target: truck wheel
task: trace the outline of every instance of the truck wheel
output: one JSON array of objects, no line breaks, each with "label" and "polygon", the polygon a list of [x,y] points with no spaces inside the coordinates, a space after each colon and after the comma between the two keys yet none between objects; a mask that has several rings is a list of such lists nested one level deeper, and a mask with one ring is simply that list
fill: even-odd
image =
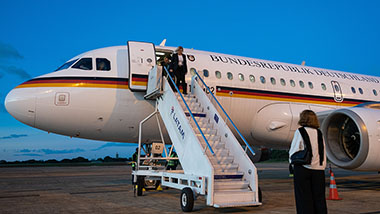
[{"label": "truck wheel", "polygon": [[143,194],[143,190],[145,182],[144,180],[145,180],[143,176],[138,176],[137,179],[137,196],[142,196]]},{"label": "truck wheel", "polygon": [[183,212],[191,212],[193,208],[194,204],[194,197],[192,189],[188,187],[187,187],[183,189],[182,188],[181,197],[180,195],[180,200],[181,208]]}]

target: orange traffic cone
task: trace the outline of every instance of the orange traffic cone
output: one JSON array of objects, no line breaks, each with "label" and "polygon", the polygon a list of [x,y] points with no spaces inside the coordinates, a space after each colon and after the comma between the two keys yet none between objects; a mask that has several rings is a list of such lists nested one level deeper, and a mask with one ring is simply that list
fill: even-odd
[{"label": "orange traffic cone", "polygon": [[328,200],[342,200],[342,198],[339,198],[339,197],[336,184],[334,175],[332,171],[331,166],[330,167],[330,189],[329,187],[330,191],[329,196],[327,199]]}]

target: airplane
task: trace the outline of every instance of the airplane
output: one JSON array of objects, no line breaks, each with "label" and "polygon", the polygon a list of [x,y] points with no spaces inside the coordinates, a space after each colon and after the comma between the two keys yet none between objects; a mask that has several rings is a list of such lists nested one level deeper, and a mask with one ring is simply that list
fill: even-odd
[{"label": "airplane", "polygon": [[[297,123],[301,110],[310,109],[316,112],[321,123],[321,129],[325,136],[327,156],[332,163],[342,168],[361,171],[380,171],[380,77],[345,72],[307,66],[251,58],[184,48],[184,53],[187,57],[188,71],[186,77],[189,84],[196,70],[201,75],[251,146],[288,149],[295,131],[299,127]],[[175,47],[159,46],[146,42],[128,42],[127,45],[109,47],[88,51],[72,58],[53,72],[31,79],[19,85],[9,92],[5,100],[5,107],[12,116],[21,122],[35,128],[66,136],[104,141],[137,143],[139,122],[154,111],[155,101],[144,99],[149,70],[175,51]],[[150,132],[145,135],[144,141],[158,139],[159,133],[154,122],[148,122],[144,127]],[[189,92],[192,85],[188,84]]]}]

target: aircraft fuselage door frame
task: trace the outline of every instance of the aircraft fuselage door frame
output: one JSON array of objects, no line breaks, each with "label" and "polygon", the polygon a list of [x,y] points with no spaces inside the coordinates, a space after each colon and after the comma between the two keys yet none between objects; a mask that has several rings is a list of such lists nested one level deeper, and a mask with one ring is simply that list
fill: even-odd
[{"label": "aircraft fuselage door frame", "polygon": [[128,41],[129,78],[129,87],[131,91],[144,91],[147,89],[148,73],[156,64],[156,60],[155,45],[152,43],[144,42]]},{"label": "aircraft fuselage door frame", "polygon": [[334,100],[337,102],[342,102],[344,98],[343,97],[342,91],[340,85],[337,81],[331,81],[332,86],[334,94]]}]

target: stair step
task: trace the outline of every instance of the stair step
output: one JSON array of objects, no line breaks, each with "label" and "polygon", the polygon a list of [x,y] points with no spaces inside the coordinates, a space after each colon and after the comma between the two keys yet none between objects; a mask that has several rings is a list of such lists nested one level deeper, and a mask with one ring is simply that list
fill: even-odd
[{"label": "stair step", "polygon": [[[202,112],[194,112],[192,111],[193,116],[196,118],[206,118],[206,114]],[[187,111],[185,111],[185,115],[188,117],[190,117],[190,113]]]},{"label": "stair step", "polygon": [[221,179],[241,179],[243,178],[243,174],[242,172],[230,173],[222,172],[218,172],[218,173],[214,175],[214,179],[216,180]]},{"label": "stair step", "polygon": [[249,182],[247,181],[238,181],[240,180],[235,181],[227,180],[229,181],[221,180],[216,180],[214,183],[214,190],[224,190],[241,189],[247,189],[249,184]]},{"label": "stair step", "polygon": [[206,117],[196,117],[197,122],[200,123],[209,123],[209,119]]},{"label": "stair step", "polygon": [[[217,152],[219,150],[226,150],[225,147],[224,143],[220,143],[219,141],[208,141],[209,144],[213,150],[215,154],[215,156],[214,157],[211,153],[207,153],[209,159],[214,158],[216,156],[220,158],[224,157],[228,155],[227,149],[227,151]],[[203,138],[201,136],[199,139],[202,146],[204,147],[208,146],[207,145]],[[215,159],[213,162],[214,165],[221,164],[225,163],[218,163],[217,159],[216,161]],[[233,158],[229,160],[231,161],[227,161],[226,164],[232,162]],[[207,140],[207,135],[206,138]]]},{"label": "stair step", "polygon": [[216,167],[215,169],[214,167],[214,173],[217,174],[222,173],[220,172],[231,173],[237,172],[238,169],[236,168],[227,168],[229,167],[224,168],[220,167]]},{"label": "stair step", "polygon": [[[206,156],[207,155],[209,159],[213,157],[215,157],[220,158],[229,156],[229,151],[224,148],[220,149],[215,148],[211,147],[214,153],[214,155],[209,151],[211,150],[207,150],[206,152]],[[206,147],[206,144],[202,142],[201,142],[204,147]],[[201,138],[200,140],[202,140]]]},{"label": "stair step", "polygon": [[[187,102],[188,106],[192,112],[204,112],[204,108],[198,103],[194,103],[194,102],[192,103],[188,103]],[[181,106],[184,110],[188,110],[187,109],[186,105],[182,102],[181,101]]]},{"label": "stair step", "polygon": [[212,147],[212,148],[219,149],[225,149],[225,144],[219,141],[209,141],[209,142]]},{"label": "stair step", "polygon": [[[191,97],[195,98],[197,97],[193,94],[188,94],[186,95],[182,94],[184,98],[190,98]],[[178,94],[176,94],[177,98],[178,98],[181,96]]]},{"label": "stair step", "polygon": [[215,208],[219,208],[236,207],[253,206],[258,206],[262,204],[263,203],[257,202],[235,202],[231,203],[221,203],[215,204],[213,205]]},{"label": "stair step", "polygon": [[211,156],[210,159],[210,160],[212,163],[213,164],[225,164],[232,163],[234,159],[233,158],[232,156],[228,156],[220,157]]},{"label": "stair step", "polygon": [[[201,106],[201,103],[200,102],[196,102],[199,101],[195,98],[190,98],[192,99],[185,98],[185,100],[189,107],[192,106]],[[182,102],[182,99],[180,99],[180,104],[184,106],[186,105]]]},{"label": "stair step", "polygon": [[[201,126],[201,129],[204,134],[215,135],[216,135],[217,131],[216,129],[206,128],[202,128]],[[200,132],[200,130],[196,128],[195,131],[196,134],[199,134]]]},{"label": "stair step", "polygon": [[[193,102],[197,102],[199,100],[194,96],[184,96],[184,98],[186,102],[186,103],[190,104],[189,103]],[[178,94],[177,98],[181,103],[182,101],[182,99]]]},{"label": "stair step", "polygon": [[190,108],[192,112],[199,112],[204,113],[204,108],[200,106],[196,106],[198,107],[188,107]]},{"label": "stair step", "polygon": [[239,189],[237,190],[216,190],[214,193],[214,204],[236,203],[247,202],[254,202],[255,196],[255,192],[252,191],[248,189]]},{"label": "stair step", "polygon": [[213,124],[212,123],[204,122],[198,122],[197,120],[198,125],[202,128],[207,128],[212,129],[213,128]]},{"label": "stair step", "polygon": [[229,163],[227,164],[218,164],[214,165],[214,169],[218,169],[217,170],[221,169],[221,170],[225,169],[230,170],[235,170],[235,172],[238,168],[238,164],[234,163]]},{"label": "stair step", "polygon": [[[216,135],[212,135],[205,133],[203,133],[207,140],[207,141],[211,142],[212,141],[220,141],[220,136]],[[196,135],[201,141],[202,143],[203,137],[201,134],[202,133],[196,133]]]},{"label": "stair step", "polygon": [[214,151],[215,155],[219,157],[228,156],[228,152],[230,152],[226,149],[215,149]]},{"label": "stair step", "polygon": [[201,104],[202,103],[197,102],[193,102],[189,104],[189,107],[192,108],[202,107]]}]

